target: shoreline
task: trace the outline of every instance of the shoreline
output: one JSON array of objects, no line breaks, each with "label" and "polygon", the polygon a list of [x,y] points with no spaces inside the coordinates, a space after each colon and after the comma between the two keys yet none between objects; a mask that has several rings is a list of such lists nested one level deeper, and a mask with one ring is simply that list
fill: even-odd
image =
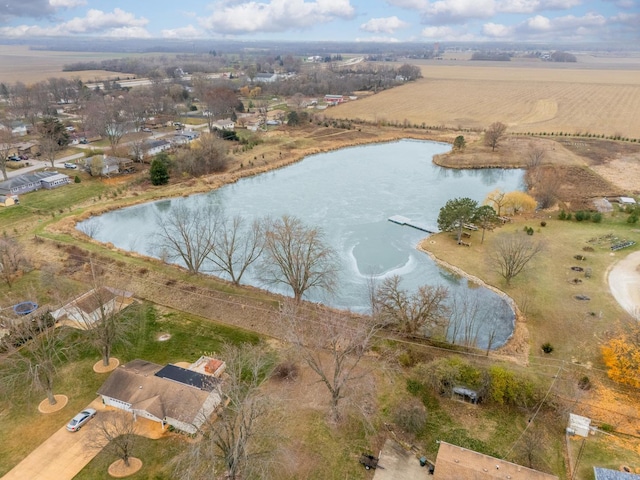
[{"label": "shoreline", "polygon": [[[353,139],[328,145],[321,145],[297,149],[275,159],[260,166],[212,175],[195,179],[190,179],[171,185],[172,189],[168,191],[164,189],[159,191],[160,195],[153,195],[142,197],[133,193],[116,204],[102,205],[90,205],[80,214],[73,214],[45,227],[48,232],[65,233],[79,240],[86,241],[114,250],[113,246],[95,240],[77,229],[77,224],[95,215],[100,215],[110,211],[169,198],[183,197],[210,192],[223,186],[235,183],[244,178],[255,176],[295,164],[310,156],[346,148],[406,140],[427,141],[447,143],[442,132],[427,132],[404,129],[400,131],[384,127],[376,129],[376,136],[369,132],[363,132],[370,137]],[[515,301],[504,292],[457,267],[437,258],[434,254],[423,247],[424,239],[419,242],[417,249],[429,255],[435,263],[497,294],[507,302],[514,312],[513,331],[505,343],[498,348],[490,351],[491,356],[517,362],[527,365],[530,347],[528,341],[529,336],[525,324],[526,320]],[[342,130],[331,134],[333,139],[338,135],[347,135],[354,130]],[[491,166],[474,166],[473,168],[491,168]],[[231,162],[241,162],[244,160],[235,158]],[[445,166],[447,168],[469,168],[464,166],[455,167]],[[127,253],[119,249],[114,249],[123,254]],[[292,137],[292,142],[299,139]]]},{"label": "shoreline", "polygon": [[505,300],[510,306],[514,313],[514,325],[513,332],[504,344],[495,350],[490,350],[490,356],[503,359],[514,360],[523,365],[528,365],[528,359],[530,350],[528,330],[525,325],[527,319],[518,307],[516,301],[503,291],[492,285],[488,284],[478,277],[468,273],[462,269],[445,261],[440,259],[432,252],[423,246],[429,237],[426,237],[417,244],[417,250],[427,254],[437,265],[465,278],[474,283],[493,292]]}]

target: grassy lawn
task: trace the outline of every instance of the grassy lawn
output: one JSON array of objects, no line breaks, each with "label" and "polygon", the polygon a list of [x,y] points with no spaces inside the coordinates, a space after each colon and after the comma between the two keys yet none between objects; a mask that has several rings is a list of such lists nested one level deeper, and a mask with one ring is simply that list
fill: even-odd
[{"label": "grassy lawn", "polygon": [[[69,361],[60,366],[54,392],[68,395],[69,404],[59,412],[47,415],[39,414],[36,408],[45,395],[31,390],[24,384],[14,391],[6,393],[0,400],[0,406],[4,438],[12,440],[0,442],[0,475],[4,474],[53,433],[66,424],[71,416],[95,399],[96,392],[108,375],[93,373],[92,366],[101,357],[83,342],[78,332],[74,332],[73,347]],[[183,361],[195,361],[201,355],[219,350],[223,343],[258,343],[260,339],[257,335],[216,324],[210,321],[178,312],[167,312],[161,315],[149,306],[139,305],[124,312],[135,321],[135,327],[130,333],[130,346],[121,345],[115,349],[114,355],[124,363],[135,358],[142,358],[160,364]],[[157,336],[163,333],[171,333],[171,338],[164,342],[157,341]],[[163,457],[159,449],[156,455]]]}]

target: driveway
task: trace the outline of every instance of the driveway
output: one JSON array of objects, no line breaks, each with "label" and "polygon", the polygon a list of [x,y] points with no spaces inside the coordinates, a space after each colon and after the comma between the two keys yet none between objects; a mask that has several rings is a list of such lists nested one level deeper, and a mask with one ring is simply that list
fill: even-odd
[{"label": "driveway", "polygon": [[[97,415],[78,431],[74,433],[68,432],[65,425],[34,450],[1,479],[6,480],[71,480],[99,453],[100,449],[88,447],[92,442],[92,437],[100,421],[115,413],[113,408],[106,409],[99,397],[87,406],[97,410]],[[141,435],[156,438],[162,435],[160,425],[149,420],[140,419],[135,423]],[[69,420],[76,412],[69,412]]]}]

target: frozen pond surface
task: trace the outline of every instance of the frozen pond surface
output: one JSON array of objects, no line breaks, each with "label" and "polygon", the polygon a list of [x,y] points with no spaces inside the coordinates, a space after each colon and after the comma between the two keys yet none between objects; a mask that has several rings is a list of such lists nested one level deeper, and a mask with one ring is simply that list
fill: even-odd
[{"label": "frozen pond surface", "polygon": [[[489,336],[493,336],[492,348],[503,344],[513,332],[513,312],[505,302],[487,289],[468,286],[466,281],[440,268],[426,255],[416,250],[415,245],[428,234],[406,226],[397,225],[388,221],[390,216],[401,215],[421,224],[435,226],[440,208],[451,198],[469,197],[481,202],[492,189],[499,188],[509,191],[521,188],[523,172],[519,170],[485,169],[460,171],[436,167],[431,161],[433,154],[448,152],[450,145],[442,143],[404,140],[391,143],[354,147],[311,156],[296,164],[249,178],[202,195],[164,200],[111,212],[88,220],[81,229],[92,232],[97,240],[114,243],[117,247],[157,257],[151,246],[158,215],[165,215],[176,203],[185,202],[191,206],[219,205],[229,217],[239,213],[250,220],[268,215],[276,217],[286,214],[298,217],[309,225],[319,226],[324,230],[327,240],[339,254],[342,264],[340,284],[337,295],[329,300],[310,294],[307,299],[326,302],[335,306],[356,311],[368,311],[367,282],[372,277],[379,279],[396,274],[401,276],[403,288],[414,289],[421,285],[447,285],[460,306],[464,297],[467,310],[459,314],[464,322],[479,305],[482,313],[475,313],[468,328],[450,329],[450,337],[455,334],[459,342],[474,337],[479,347],[486,347]],[[250,272],[243,279],[243,283],[264,287]],[[478,232],[472,241],[480,241]]]}]

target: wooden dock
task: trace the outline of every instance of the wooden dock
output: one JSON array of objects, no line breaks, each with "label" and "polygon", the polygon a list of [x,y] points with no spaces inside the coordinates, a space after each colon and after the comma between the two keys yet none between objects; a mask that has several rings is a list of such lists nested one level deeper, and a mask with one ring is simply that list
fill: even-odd
[{"label": "wooden dock", "polygon": [[408,218],[400,215],[395,215],[388,218],[388,221],[399,225],[412,227],[412,228],[429,233],[438,233],[439,230],[435,227],[430,226],[422,224],[418,222],[415,222]]}]

